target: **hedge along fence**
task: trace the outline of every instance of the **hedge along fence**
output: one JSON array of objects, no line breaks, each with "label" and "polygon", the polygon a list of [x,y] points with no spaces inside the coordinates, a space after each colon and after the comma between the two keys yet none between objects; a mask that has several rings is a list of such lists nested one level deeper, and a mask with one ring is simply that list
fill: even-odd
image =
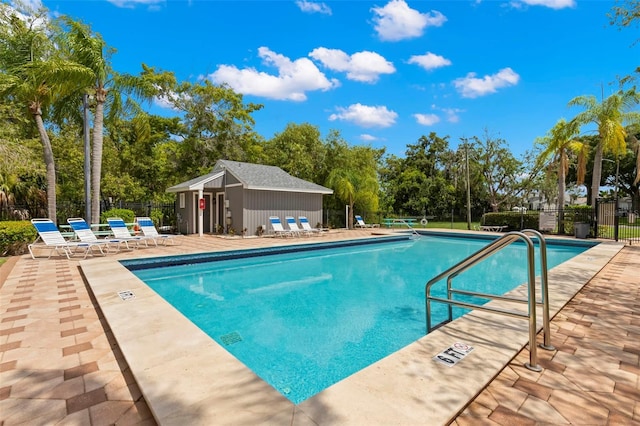
[{"label": "hedge along fence", "polygon": [[481,224],[487,226],[508,226],[508,230],[535,229],[537,230],[539,226],[539,216],[538,212],[528,213],[523,214],[519,212],[500,212],[498,213],[485,213],[482,218]]},{"label": "hedge along fence", "polygon": [[[514,212],[484,213],[481,224],[488,226],[508,226],[508,230],[512,230],[532,229],[539,230],[540,211],[530,211],[526,213]],[[564,233],[571,236],[574,232],[574,223],[582,222],[587,223],[592,223],[595,218],[594,209],[590,206],[573,206],[563,209],[564,219]],[[556,223],[556,229],[552,232],[557,232],[558,223]],[[549,211],[552,213],[558,211]]]},{"label": "hedge along fence", "polygon": [[26,252],[28,244],[34,242],[37,237],[37,231],[30,221],[4,221],[0,223],[0,256],[13,255],[19,255]]}]

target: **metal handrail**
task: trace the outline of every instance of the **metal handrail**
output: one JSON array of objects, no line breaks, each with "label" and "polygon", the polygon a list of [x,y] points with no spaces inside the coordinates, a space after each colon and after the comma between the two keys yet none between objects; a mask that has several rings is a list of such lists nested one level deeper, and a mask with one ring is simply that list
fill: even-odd
[{"label": "metal handrail", "polygon": [[[542,371],[537,363],[536,328],[536,304],[543,304],[543,315],[545,342],[541,347],[545,349],[553,349],[550,343],[549,325],[546,253],[546,244],[541,234],[534,230],[525,230],[521,232],[515,231],[509,232],[429,281],[425,287],[425,296],[427,333],[431,331],[431,300],[448,304],[449,322],[452,318],[452,305],[473,309],[477,309],[510,316],[529,319],[529,333],[530,361],[524,365],[529,369],[535,371]],[[527,247],[528,281],[528,296],[526,300],[505,296],[500,296],[483,293],[451,289],[451,281],[459,274],[493,254],[518,240],[523,240]],[[459,301],[451,299],[453,294],[465,294],[490,299],[495,299],[528,304],[528,313],[514,311]],[[542,302],[537,302],[535,292],[535,271],[534,244],[527,234],[537,237],[540,242],[542,275],[541,273]],[[430,292],[432,285],[446,277],[447,279],[447,299],[431,296]]]},{"label": "metal handrail", "polygon": [[552,351],[556,349],[551,343],[550,320],[548,281],[547,250],[546,241],[542,234],[538,231],[533,229],[525,229],[525,230],[520,231],[526,235],[535,236],[539,242],[540,254],[541,282],[541,289],[543,320],[543,335],[544,339],[543,344],[538,345],[543,349]]},{"label": "metal handrail", "polygon": [[408,222],[403,219],[395,219],[399,222],[396,223],[402,223],[406,225],[412,231],[412,235],[417,237],[421,237],[421,234],[414,229],[409,222]]}]

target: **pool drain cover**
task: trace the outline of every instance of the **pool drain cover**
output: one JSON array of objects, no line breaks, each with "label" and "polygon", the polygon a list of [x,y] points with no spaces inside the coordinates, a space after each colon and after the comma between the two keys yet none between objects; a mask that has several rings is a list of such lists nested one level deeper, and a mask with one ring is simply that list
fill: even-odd
[{"label": "pool drain cover", "polygon": [[228,345],[229,345],[242,341],[242,338],[238,332],[232,332],[221,336],[220,338],[223,344]]}]

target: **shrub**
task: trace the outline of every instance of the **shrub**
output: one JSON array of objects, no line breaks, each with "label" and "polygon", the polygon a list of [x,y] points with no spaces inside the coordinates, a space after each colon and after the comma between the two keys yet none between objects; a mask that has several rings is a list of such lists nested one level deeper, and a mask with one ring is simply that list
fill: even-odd
[{"label": "shrub", "polygon": [[131,223],[135,220],[135,215],[134,211],[127,209],[114,208],[106,211],[101,214],[100,219],[101,223],[107,223],[107,218],[118,217],[122,219],[126,223]]},{"label": "shrub", "polygon": [[524,214],[516,212],[500,212],[498,213],[486,213],[483,215],[481,224],[488,226],[508,226],[508,230],[535,229],[537,230],[539,226],[539,212],[531,212]]},{"label": "shrub", "polygon": [[161,209],[152,209],[150,213],[150,217],[156,227],[159,227],[163,225],[163,221],[164,215]]},{"label": "shrub", "polygon": [[28,244],[32,243],[37,238],[37,232],[34,226],[28,221],[4,221],[0,223],[0,255],[18,255],[26,252]]}]

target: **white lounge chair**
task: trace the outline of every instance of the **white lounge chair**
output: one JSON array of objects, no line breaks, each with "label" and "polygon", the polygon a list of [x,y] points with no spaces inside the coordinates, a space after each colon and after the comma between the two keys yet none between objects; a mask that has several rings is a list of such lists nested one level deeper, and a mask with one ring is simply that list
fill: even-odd
[{"label": "white lounge chair", "polygon": [[276,236],[293,236],[292,232],[289,230],[285,230],[283,227],[279,217],[275,216],[270,216],[269,219],[271,225]]},{"label": "white lounge chair", "polygon": [[140,247],[141,242],[148,248],[148,241],[151,240],[157,247],[157,243],[155,239],[151,237],[139,236],[135,236],[131,234],[124,221],[122,218],[107,218],[107,222],[110,228],[113,233],[115,238],[129,242],[136,242],[136,247]]},{"label": "white lounge chair", "polygon": [[160,234],[157,230],[151,218],[147,217],[136,217],[135,220],[143,236],[149,238],[153,238],[157,245],[157,242],[161,242],[165,245],[171,242],[171,244],[178,244],[178,235],[168,234]]},{"label": "white lounge chair", "polygon": [[308,232],[312,235],[322,235],[322,233],[323,229],[313,228],[311,226],[309,222],[307,217],[303,216],[299,216],[299,220],[300,224],[301,225],[303,230]]},{"label": "white lounge chair", "polygon": [[306,230],[299,228],[295,218],[290,216],[285,216],[285,220],[289,228],[289,229],[294,236],[298,236],[302,235],[305,236],[309,236],[312,234]]},{"label": "white lounge chair", "polygon": [[[28,249],[33,259],[36,259],[34,249],[49,248],[49,259],[55,253],[59,255],[65,255],[68,259],[81,249],[84,253],[84,259],[89,253],[93,253],[96,250],[103,255],[102,244],[98,243],[75,242],[66,240],[55,224],[49,219],[38,218],[30,220],[38,232],[38,237],[34,243],[28,245]],[[38,241],[42,241],[41,245]]]},{"label": "white lounge chair", "polygon": [[379,227],[379,224],[366,224],[360,215],[355,215],[356,223],[354,226],[356,227],[363,228],[375,228]]},{"label": "white lounge chair", "polygon": [[87,222],[82,218],[68,218],[67,221],[77,237],[80,241],[86,243],[101,244],[106,247],[109,252],[113,246],[115,252],[120,251],[120,245],[125,245],[126,249],[131,250],[127,240],[112,238],[99,239],[93,232]]}]

